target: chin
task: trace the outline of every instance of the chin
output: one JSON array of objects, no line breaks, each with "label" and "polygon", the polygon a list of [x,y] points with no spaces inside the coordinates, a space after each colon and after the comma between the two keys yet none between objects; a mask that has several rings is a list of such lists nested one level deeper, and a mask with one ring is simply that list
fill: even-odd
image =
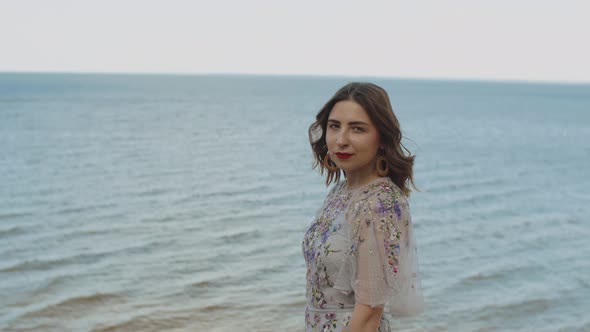
[{"label": "chin", "polygon": [[347,173],[355,170],[355,168],[351,167],[339,167],[341,170],[347,172]]}]

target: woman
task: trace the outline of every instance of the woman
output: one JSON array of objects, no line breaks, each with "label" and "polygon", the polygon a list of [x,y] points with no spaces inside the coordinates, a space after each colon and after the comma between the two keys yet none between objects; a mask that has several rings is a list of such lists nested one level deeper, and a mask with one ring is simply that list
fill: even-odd
[{"label": "woman", "polygon": [[[415,156],[403,154],[401,140],[402,136],[399,123],[394,114],[386,91],[374,84],[353,82],[342,87],[321,109],[309,129],[309,138],[315,157],[314,169],[319,166],[321,175],[327,170],[326,184],[335,183],[306,233],[302,245],[307,268],[306,305],[305,315],[306,331],[349,331],[354,332],[377,331],[384,332],[391,330],[386,315],[411,316],[421,313],[424,306],[415,244],[408,200],[410,192],[406,182],[413,182],[412,169]],[[341,172],[346,177],[340,181]]]}]

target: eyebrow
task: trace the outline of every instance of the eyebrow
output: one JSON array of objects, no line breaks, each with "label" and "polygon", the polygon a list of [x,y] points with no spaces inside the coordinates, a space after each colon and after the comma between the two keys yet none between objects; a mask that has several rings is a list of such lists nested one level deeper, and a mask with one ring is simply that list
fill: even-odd
[{"label": "eyebrow", "polygon": [[[350,125],[368,125],[366,126],[370,125],[366,123],[361,121],[353,121],[348,123]],[[340,124],[340,121],[332,119],[328,119],[328,123],[332,122],[333,123]]]}]

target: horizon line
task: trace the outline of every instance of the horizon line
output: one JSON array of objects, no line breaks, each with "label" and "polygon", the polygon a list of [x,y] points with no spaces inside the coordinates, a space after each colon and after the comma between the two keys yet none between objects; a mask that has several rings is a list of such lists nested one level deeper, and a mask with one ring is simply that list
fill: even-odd
[{"label": "horizon line", "polygon": [[264,77],[275,77],[316,78],[365,78],[397,80],[426,81],[435,81],[497,83],[516,83],[539,84],[578,85],[589,85],[590,81],[555,80],[545,79],[537,80],[502,78],[485,78],[463,77],[411,77],[379,75],[324,74],[304,74],[282,73],[265,73],[243,72],[160,72],[138,71],[55,71],[51,70],[43,71],[8,71],[0,70],[0,75],[7,74],[55,74],[78,75],[135,75],[158,76],[241,76]]}]

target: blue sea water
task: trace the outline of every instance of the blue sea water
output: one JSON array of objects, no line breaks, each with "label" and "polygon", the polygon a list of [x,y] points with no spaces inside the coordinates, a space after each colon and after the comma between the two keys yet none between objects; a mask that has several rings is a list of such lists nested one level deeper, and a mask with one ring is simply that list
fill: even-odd
[{"label": "blue sea water", "polygon": [[383,86],[389,93],[404,134],[404,143],[416,156],[414,175],[421,192],[412,192],[411,201],[427,308],[424,315],[392,321],[396,331],[590,331],[590,116],[590,85],[325,77],[54,74],[4,74],[0,74],[0,331],[304,331],[305,267],[301,251],[303,235],[328,190],[320,174],[311,170],[312,158],[306,131],[320,108],[339,87],[352,80],[368,80]]}]

